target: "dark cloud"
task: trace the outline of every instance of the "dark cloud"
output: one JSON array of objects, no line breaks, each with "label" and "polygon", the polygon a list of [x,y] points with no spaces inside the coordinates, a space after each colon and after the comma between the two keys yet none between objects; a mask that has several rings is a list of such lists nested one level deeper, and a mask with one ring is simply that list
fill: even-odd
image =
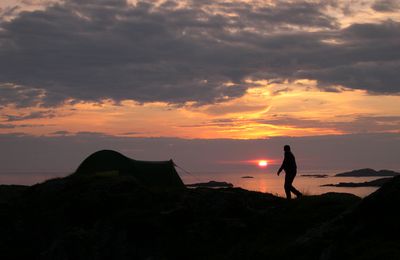
[{"label": "dark cloud", "polygon": [[15,125],[9,124],[0,124],[0,129],[12,129],[16,127]]},{"label": "dark cloud", "polygon": [[[327,1],[316,2],[296,1],[290,2],[280,1],[276,1],[274,5],[268,5],[265,3],[262,5],[267,7],[255,6],[251,4],[225,3],[221,5],[224,6],[227,13],[232,12],[232,10],[240,16],[238,17],[244,27],[248,26],[250,24],[263,32],[266,29],[275,29],[278,25],[281,29],[290,26],[316,28],[338,28],[338,23],[335,18],[327,15],[322,11],[332,4]],[[260,27],[261,24],[264,28]]]},{"label": "dark cloud", "polygon": [[133,136],[137,135],[144,134],[143,132],[124,132],[126,133],[122,133],[119,135],[126,136]]},{"label": "dark cloud", "polygon": [[400,2],[397,0],[376,0],[372,6],[372,7],[375,11],[384,12],[393,12],[399,10],[400,10]]},{"label": "dark cloud", "polygon": [[10,124],[1,124],[0,122],[0,129],[14,129],[21,128],[40,127],[47,126],[49,125],[39,124],[16,124],[18,125]]},{"label": "dark cloud", "polygon": [[111,135],[104,133],[100,132],[84,131],[80,131],[73,134],[76,136],[82,137],[86,139],[95,138],[101,138],[110,137]]},{"label": "dark cloud", "polygon": [[[400,35],[400,24],[391,20],[380,24],[357,24],[345,29],[339,29],[336,20],[323,11],[335,1],[315,3],[304,1],[285,1],[275,5],[263,6],[232,2],[204,1],[188,1],[188,5],[178,8],[179,1],[169,1],[160,6],[151,1],[140,1],[135,5],[131,5],[122,0],[69,0],[51,6],[42,11],[22,12],[14,20],[0,23],[0,93],[0,105],[14,103],[18,106],[30,106],[40,104],[44,106],[56,106],[70,98],[79,101],[99,101],[107,97],[117,101],[130,99],[140,102],[162,101],[176,104],[192,101],[201,104],[222,101],[242,96],[248,87],[245,78],[277,80],[305,78],[318,80],[320,87],[330,89],[332,84],[339,84],[351,88],[364,89],[378,93],[399,93]],[[234,86],[223,85],[230,81]]]},{"label": "dark cloud", "polygon": [[367,62],[349,65],[345,65],[324,69],[305,72],[299,74],[306,78],[314,78],[319,80],[321,84],[321,87],[329,87],[330,84],[336,84],[356,89],[365,89],[372,93],[379,94],[399,93],[400,87],[400,77],[396,71],[400,71],[400,61],[394,62]]},{"label": "dark cloud", "polygon": [[51,135],[60,136],[64,136],[71,135],[72,133],[68,131],[60,130],[61,131],[56,131],[50,134]]},{"label": "dark cloud", "polygon": [[5,115],[7,123],[8,122],[18,121],[34,119],[47,118],[52,118],[56,116],[56,115],[55,111],[49,110],[45,111],[38,111],[32,112],[28,114],[22,115]]},{"label": "dark cloud", "polygon": [[[12,103],[19,107],[25,107],[34,106],[42,101],[41,100],[44,95],[45,91],[43,89],[39,89],[31,87],[16,85],[9,83],[0,83],[0,109],[4,105]],[[2,63],[0,60],[0,67]],[[0,78],[2,77],[0,73]],[[1,38],[0,41],[1,43]]]}]

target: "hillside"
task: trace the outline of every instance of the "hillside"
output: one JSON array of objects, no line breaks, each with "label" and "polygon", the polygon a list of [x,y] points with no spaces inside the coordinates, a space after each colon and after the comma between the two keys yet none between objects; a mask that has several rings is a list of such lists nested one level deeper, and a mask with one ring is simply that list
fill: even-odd
[{"label": "hillside", "polygon": [[301,235],[335,217],[357,204],[361,200],[353,195],[331,193],[318,196],[310,196],[300,200],[289,201],[272,195],[235,188],[217,189],[200,188],[171,191],[159,191],[144,189],[132,176],[73,176],[65,178],[52,180],[29,187],[0,186],[0,193],[3,197],[0,215],[1,230],[0,239],[0,259],[7,259],[189,259],[234,259],[279,257]]},{"label": "hillside", "polygon": [[400,225],[398,220],[400,217],[400,211],[397,209],[400,204],[400,177],[395,177],[375,192],[365,198],[353,209],[325,224],[316,229],[311,230],[305,235],[298,239],[296,245],[290,249],[298,252],[298,259],[311,259],[311,251],[315,257],[319,256],[322,259],[330,260],[341,259],[400,259],[400,239],[398,235],[400,231]]},{"label": "hillside", "polygon": [[376,192],[362,200],[352,194],[330,193],[317,196],[307,196],[299,200],[288,201],[270,194],[249,191],[238,188],[210,189],[204,188],[164,191],[149,190],[138,185],[132,176],[96,176],[74,176],[51,180],[30,187],[22,186],[0,186],[0,259],[7,259],[190,259],[294,259],[391,259],[398,259],[400,255],[398,234],[400,230],[398,222],[400,215],[396,205],[400,205],[400,177],[396,177],[384,185]]}]

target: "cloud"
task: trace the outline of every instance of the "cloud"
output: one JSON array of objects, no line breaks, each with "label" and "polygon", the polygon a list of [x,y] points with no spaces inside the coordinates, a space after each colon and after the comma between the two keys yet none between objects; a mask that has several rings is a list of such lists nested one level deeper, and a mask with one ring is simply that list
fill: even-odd
[{"label": "cloud", "polygon": [[372,6],[372,7],[375,11],[384,12],[392,12],[396,11],[400,9],[400,2],[397,0],[376,0]]},{"label": "cloud", "polygon": [[[41,102],[42,98],[45,94],[45,90],[32,87],[23,86],[17,85],[10,83],[0,83],[0,108],[5,105],[10,104],[16,104],[17,108],[22,107],[27,107],[34,106]],[[0,60],[0,64],[2,63]],[[1,38],[0,41],[1,43]]]},{"label": "cloud", "polygon": [[0,6],[0,21],[2,20],[6,20],[11,18],[11,17],[15,16],[19,8],[17,5],[15,6],[8,6],[4,8],[1,8]]},{"label": "cloud", "polygon": [[[336,120],[323,120],[305,119],[289,117],[277,117],[273,119],[264,121],[266,123],[278,125],[286,125],[301,128],[328,128],[335,129],[344,133],[379,133],[390,132],[399,133],[400,125],[400,116],[384,116],[362,115],[348,115],[341,118],[337,117]],[[261,123],[263,121],[258,121]]]},{"label": "cloud", "polygon": [[141,132],[126,132],[119,134],[122,136],[134,136],[139,135],[144,133]]},{"label": "cloud", "polygon": [[51,110],[46,110],[48,111],[40,111],[30,112],[29,114],[23,115],[5,115],[6,119],[7,122],[11,122],[18,121],[34,119],[48,118],[52,118],[56,116],[55,112]]},{"label": "cloud", "polygon": [[254,5],[241,2],[211,1],[167,1],[160,5],[157,1],[139,1],[133,5],[121,0],[69,0],[40,10],[23,12],[10,21],[3,21],[0,25],[0,79],[1,105],[13,103],[19,106],[57,106],[68,100],[100,102],[105,99],[119,101],[128,99],[143,103],[157,101],[180,104],[190,101],[204,104],[224,101],[242,96],[249,86],[245,79],[293,80],[304,78],[317,80],[321,89],[332,89],[331,84],[358,89],[365,89],[374,93],[399,93],[400,76],[397,72],[400,65],[399,22],[387,21],[377,24],[354,24],[346,28],[339,28],[337,20],[325,10],[334,5],[334,1],[311,2],[307,1],[278,1],[273,5]]},{"label": "cloud", "polygon": [[58,130],[60,131],[57,131],[50,133],[50,136],[67,136],[72,134],[74,134],[68,131],[62,130]]},{"label": "cloud", "polygon": [[213,127],[227,128],[232,129],[236,128],[240,129],[243,126],[256,124],[262,126],[274,125],[274,127],[290,127],[300,129],[331,129],[345,134],[352,133],[356,134],[363,133],[400,133],[400,116],[385,116],[363,115],[346,115],[341,117],[337,117],[329,120],[309,119],[305,118],[298,118],[282,115],[273,115],[272,117],[265,119],[239,119],[233,118],[215,119],[197,124],[185,125],[181,125],[180,127],[196,128]]},{"label": "cloud", "polygon": [[16,124],[18,125],[10,124],[0,124],[0,129],[10,129],[23,128],[40,127],[47,126],[49,125],[39,124]]},{"label": "cloud", "polygon": [[0,129],[12,129],[16,127],[15,125],[9,124],[0,124]]}]

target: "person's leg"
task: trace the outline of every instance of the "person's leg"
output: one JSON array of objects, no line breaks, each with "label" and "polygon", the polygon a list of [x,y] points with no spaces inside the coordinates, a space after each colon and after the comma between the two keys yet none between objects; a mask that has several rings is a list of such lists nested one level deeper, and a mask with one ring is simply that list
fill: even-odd
[{"label": "person's leg", "polygon": [[296,196],[297,197],[301,197],[302,195],[302,193],[295,188],[292,184],[296,175],[296,173],[293,174],[293,179],[291,181],[290,186],[291,184],[290,191],[293,192]]},{"label": "person's leg", "polygon": [[298,191],[292,184],[291,189],[290,191],[294,193],[296,196],[297,197],[301,197],[302,195],[303,194],[299,191]]},{"label": "person's leg", "polygon": [[285,180],[284,187],[287,199],[291,199],[291,194],[292,184],[294,177],[294,175],[289,173],[290,174],[286,173],[285,174]]}]

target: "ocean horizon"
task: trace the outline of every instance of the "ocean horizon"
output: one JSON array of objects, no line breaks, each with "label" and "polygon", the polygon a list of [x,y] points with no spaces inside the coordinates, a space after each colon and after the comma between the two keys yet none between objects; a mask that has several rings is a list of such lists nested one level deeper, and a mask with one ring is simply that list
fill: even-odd
[{"label": "ocean horizon", "polygon": [[[285,196],[284,187],[284,171],[277,177],[276,172],[267,170],[264,171],[260,170],[259,171],[239,172],[212,172],[192,173],[191,175],[183,173],[179,173],[182,179],[185,184],[213,181],[221,181],[232,183],[235,187],[239,187],[248,190],[274,194],[275,195],[283,197]],[[318,195],[330,192],[350,193],[360,197],[364,197],[367,196],[378,189],[380,187],[346,187],[320,186],[327,184],[334,184],[342,182],[352,182],[356,183],[370,181],[378,179],[383,177],[378,176],[370,177],[334,177],[335,174],[348,171],[348,170],[306,170],[298,172],[293,184],[301,192],[306,195]],[[318,178],[302,175],[319,175],[320,173],[327,176],[323,178]]]},{"label": "ocean horizon", "polygon": [[[243,171],[188,172],[185,172],[179,169],[177,169],[179,175],[185,184],[190,184],[213,181],[233,183],[234,187],[239,187],[247,190],[268,193],[283,197],[285,196],[283,187],[284,183],[284,171],[280,176],[276,176],[276,172],[268,169],[263,169]],[[381,178],[380,176],[368,177],[335,177],[334,175],[348,170],[315,170],[305,170],[299,171],[293,183],[296,188],[306,195],[318,195],[330,192],[350,193],[360,197],[366,197],[380,187],[346,187],[320,186],[327,184],[334,184],[342,182],[352,182],[356,183],[370,181]],[[33,171],[31,172],[23,171],[0,172],[0,185],[32,185],[40,183],[50,179],[68,176],[73,172],[59,171]],[[320,174],[327,176],[322,178],[302,175],[321,175]]]}]

